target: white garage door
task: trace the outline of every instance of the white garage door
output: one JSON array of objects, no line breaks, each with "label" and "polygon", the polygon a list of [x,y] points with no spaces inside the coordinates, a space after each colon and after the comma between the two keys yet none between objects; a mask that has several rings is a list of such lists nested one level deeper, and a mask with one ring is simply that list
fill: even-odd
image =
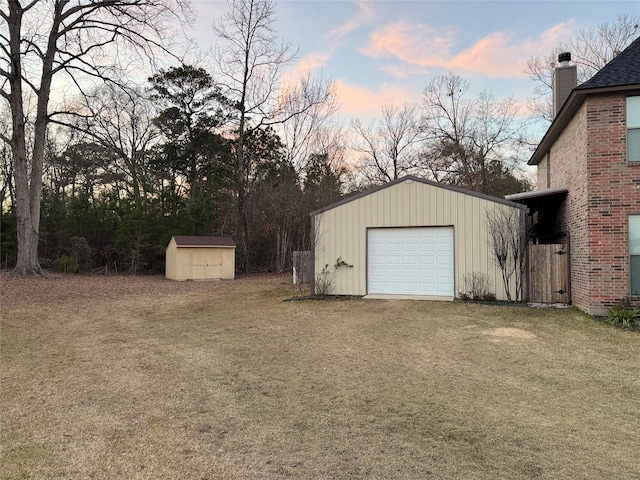
[{"label": "white garage door", "polygon": [[389,294],[454,296],[453,227],[422,227],[420,228],[387,228],[369,229],[367,233],[368,240],[368,294]]}]

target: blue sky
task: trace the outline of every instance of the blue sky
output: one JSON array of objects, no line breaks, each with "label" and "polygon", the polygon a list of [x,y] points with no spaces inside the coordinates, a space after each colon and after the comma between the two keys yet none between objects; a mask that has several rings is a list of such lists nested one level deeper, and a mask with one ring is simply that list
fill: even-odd
[{"label": "blue sky", "polygon": [[[640,15],[640,1],[417,1],[277,0],[278,16],[276,27],[281,37],[299,49],[299,55],[294,68],[319,72],[336,82],[341,106],[340,115],[344,118],[377,116],[382,105],[418,101],[429,80],[443,73],[454,72],[470,82],[474,92],[489,88],[499,98],[513,94],[522,105],[523,112],[534,85],[524,72],[530,56],[544,56],[582,29],[613,21],[621,13]],[[215,44],[215,37],[211,29],[212,21],[226,10],[225,1],[195,0],[193,4],[198,16],[194,34],[204,54]]]}]

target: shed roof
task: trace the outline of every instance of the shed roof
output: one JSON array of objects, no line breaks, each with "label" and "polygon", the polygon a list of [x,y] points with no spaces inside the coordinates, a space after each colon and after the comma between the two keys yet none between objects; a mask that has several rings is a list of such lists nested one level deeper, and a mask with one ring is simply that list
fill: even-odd
[{"label": "shed roof", "polygon": [[536,165],[540,162],[578,110],[588,95],[618,92],[625,92],[629,94],[635,94],[640,91],[640,37],[639,37],[599,71],[589,80],[573,89],[529,160],[528,165]]},{"label": "shed roof", "polygon": [[415,182],[424,184],[476,197],[517,208],[527,208],[521,204],[484,194],[465,189],[428,180],[412,175],[408,175],[387,183],[350,196],[310,213],[310,217],[332,209],[358,199],[404,182],[410,183]]},{"label": "shed roof", "polygon": [[208,246],[217,247],[235,247],[236,245],[231,237],[200,236],[172,236],[176,243],[177,247],[204,247]]}]

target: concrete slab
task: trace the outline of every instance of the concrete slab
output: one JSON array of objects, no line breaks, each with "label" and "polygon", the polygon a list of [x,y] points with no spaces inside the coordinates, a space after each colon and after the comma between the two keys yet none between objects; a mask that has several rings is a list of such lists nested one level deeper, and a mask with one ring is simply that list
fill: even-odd
[{"label": "concrete slab", "polygon": [[453,301],[455,297],[439,296],[410,295],[402,295],[380,294],[370,294],[363,297],[365,299],[374,299],[397,300],[416,300],[439,301]]}]

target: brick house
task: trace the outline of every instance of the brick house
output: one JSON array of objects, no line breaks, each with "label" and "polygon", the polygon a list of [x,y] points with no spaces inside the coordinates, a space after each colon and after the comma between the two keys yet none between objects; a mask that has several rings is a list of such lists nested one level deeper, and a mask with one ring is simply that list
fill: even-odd
[{"label": "brick house", "polygon": [[569,251],[569,301],[592,315],[606,315],[612,304],[626,297],[640,305],[640,36],[588,81],[576,87],[575,66],[569,64],[570,57],[561,55],[554,76],[554,119],[528,163],[537,166],[537,189],[531,192],[506,196],[510,200],[525,203],[529,208],[532,243],[566,243]]}]

